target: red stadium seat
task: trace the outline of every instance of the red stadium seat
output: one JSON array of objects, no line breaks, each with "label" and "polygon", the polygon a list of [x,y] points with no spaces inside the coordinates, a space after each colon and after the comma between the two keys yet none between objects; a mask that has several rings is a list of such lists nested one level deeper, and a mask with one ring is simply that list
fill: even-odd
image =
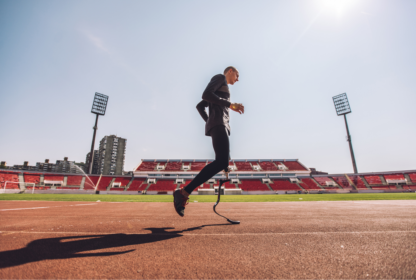
[{"label": "red stadium seat", "polygon": [[405,178],[403,174],[386,174],[388,175],[384,175],[384,178],[387,180],[405,180]]},{"label": "red stadium seat", "polygon": [[25,183],[34,183],[35,185],[39,185],[40,181],[40,175],[42,174],[38,173],[24,173],[24,179]]},{"label": "red stadium seat", "polygon": [[318,183],[319,185],[323,187],[327,187],[326,181],[327,182],[332,182],[333,180],[328,177],[313,177]]},{"label": "red stadium seat", "polygon": [[[236,187],[236,185],[234,184],[229,183],[231,182],[226,182],[221,186],[227,189],[235,189]],[[219,186],[219,182],[216,182],[218,183],[214,185],[214,187],[218,187]]]},{"label": "red stadium seat", "polygon": [[199,162],[191,162],[187,161],[189,162],[183,162],[184,167],[185,166],[189,166],[189,165],[191,166],[190,171],[199,171],[203,169],[206,165],[206,161],[201,162],[197,161]]},{"label": "red stadium seat", "polygon": [[241,182],[241,184],[237,185],[244,191],[270,191],[270,189],[266,186],[268,185],[263,184],[261,180],[259,179],[242,179]]},{"label": "red stadium seat", "polygon": [[238,171],[253,171],[253,169],[249,162],[236,161],[234,162],[236,166]]},{"label": "red stadium seat", "polygon": [[159,179],[156,182],[156,184],[151,184],[147,191],[174,191],[178,185],[174,183],[176,182],[172,180]]},{"label": "red stadium seat", "polygon": [[303,178],[301,179],[302,183],[300,184],[304,189],[311,190],[321,190],[321,188],[311,179],[307,178]]},{"label": "red stadium seat", "polygon": [[259,164],[261,168],[265,171],[278,171],[278,169],[274,163],[270,161],[261,161]]},{"label": "red stadium seat", "polygon": [[110,184],[111,180],[112,182],[113,177],[108,177],[102,176],[98,183],[97,189],[95,190],[103,191],[107,190],[107,188]]},{"label": "red stadium seat", "polygon": [[47,181],[45,180],[52,181],[64,181],[64,176],[62,175],[46,174],[44,174],[44,180]]},{"label": "red stadium seat", "polygon": [[382,185],[382,182],[379,176],[378,175],[375,175],[371,176],[364,176],[365,179],[369,185]]},{"label": "red stadium seat", "polygon": [[143,161],[136,170],[137,171],[151,171],[155,170],[158,163],[156,162],[147,162]]},{"label": "red stadium seat", "polygon": [[270,186],[273,190],[277,191],[284,190],[293,190],[297,191],[302,189],[300,187],[295,184],[287,180],[284,180],[274,179],[272,184],[270,184]]},{"label": "red stadium seat", "polygon": [[360,176],[356,175],[348,175],[350,179],[354,184],[357,188],[358,189],[367,189],[366,185],[365,185]]},{"label": "red stadium seat", "polygon": [[83,176],[69,175],[67,177],[67,186],[80,186],[82,181]]},{"label": "red stadium seat", "polygon": [[353,187],[345,176],[331,176],[332,179],[340,186],[344,189],[352,189]]},{"label": "red stadium seat", "polygon": [[95,187],[100,177],[100,176],[99,176],[90,175],[86,176],[84,184],[84,189],[87,190],[91,190],[95,189]]},{"label": "red stadium seat", "polygon": [[121,187],[126,187],[131,180],[133,178],[129,177],[116,177],[114,183],[121,183],[120,186]]},{"label": "red stadium seat", "polygon": [[[9,189],[19,189],[19,186],[18,181],[19,183],[18,173],[5,171],[0,171],[0,186],[2,190],[6,185],[6,188]],[[7,185],[6,182],[17,182],[15,183],[7,183]]]},{"label": "red stadium seat", "polygon": [[182,163],[180,162],[168,162],[166,168],[165,166],[165,171],[180,171],[182,166]]},{"label": "red stadium seat", "polygon": [[289,170],[290,171],[294,170],[301,171],[306,171],[308,170],[299,163],[300,162],[294,161],[285,161],[283,162],[282,162]]},{"label": "red stadium seat", "polygon": [[416,182],[416,173],[409,173],[408,175],[410,179],[412,182]]},{"label": "red stadium seat", "polygon": [[145,184],[145,179],[143,178],[135,178],[132,182],[127,190],[128,191],[143,191],[147,186],[147,184]]}]

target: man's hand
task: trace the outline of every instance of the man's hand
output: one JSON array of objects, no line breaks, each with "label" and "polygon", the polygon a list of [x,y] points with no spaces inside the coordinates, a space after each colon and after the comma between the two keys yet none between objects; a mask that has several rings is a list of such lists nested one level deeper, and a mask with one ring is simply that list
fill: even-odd
[{"label": "man's hand", "polygon": [[241,114],[244,113],[244,108],[243,104],[239,103],[231,103],[230,108],[232,110]]}]

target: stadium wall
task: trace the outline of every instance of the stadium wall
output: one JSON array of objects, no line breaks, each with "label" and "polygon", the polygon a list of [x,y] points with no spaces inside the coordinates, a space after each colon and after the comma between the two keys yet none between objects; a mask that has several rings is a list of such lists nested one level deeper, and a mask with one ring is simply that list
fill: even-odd
[{"label": "stadium wall", "polygon": [[[242,189],[242,194],[278,194],[303,193],[336,193],[357,192],[361,193],[374,192],[416,192],[416,170],[405,170],[403,171],[375,172],[371,173],[310,175],[293,173],[278,173],[269,171],[251,172],[232,172],[228,178],[236,180],[233,187]],[[53,173],[34,171],[19,171],[4,169],[0,169],[0,190],[4,193],[25,191],[25,183],[35,183],[35,193],[76,193],[127,194],[133,195],[146,193],[149,188],[148,194],[171,194],[177,188],[185,186],[198,173],[178,172],[148,172],[147,176],[102,176],[94,175],[87,179],[86,175],[62,173]],[[153,186],[157,186],[160,179],[175,180],[172,189],[167,190],[159,190]],[[214,176],[215,182],[204,184],[205,188],[213,188],[218,185],[218,180],[226,177],[221,173]],[[45,185],[45,178],[52,178],[64,182],[60,185]],[[248,181],[256,181],[256,188],[241,188],[241,186],[246,186]],[[282,188],[275,184],[282,182]],[[181,178],[185,183],[177,182]],[[26,191],[32,191],[31,186]],[[135,187],[131,187],[135,181]],[[10,181],[14,183],[5,184]],[[196,190],[193,194],[197,194]]]}]

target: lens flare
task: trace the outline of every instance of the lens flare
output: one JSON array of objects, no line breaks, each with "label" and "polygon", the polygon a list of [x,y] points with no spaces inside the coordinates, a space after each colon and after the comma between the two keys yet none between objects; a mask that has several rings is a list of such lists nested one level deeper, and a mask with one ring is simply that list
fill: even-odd
[{"label": "lens flare", "polygon": [[357,0],[320,0],[321,4],[324,11],[328,12],[328,13],[340,16],[342,15],[352,7],[353,7]]}]

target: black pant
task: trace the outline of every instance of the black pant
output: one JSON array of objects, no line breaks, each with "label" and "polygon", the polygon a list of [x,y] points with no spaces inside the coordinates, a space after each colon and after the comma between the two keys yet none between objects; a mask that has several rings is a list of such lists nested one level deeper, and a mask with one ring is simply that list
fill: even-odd
[{"label": "black pant", "polygon": [[228,132],[225,126],[220,125],[213,127],[210,131],[210,135],[212,138],[212,142],[215,153],[215,160],[211,163],[205,166],[195,178],[185,187],[185,191],[190,194],[195,188],[204,183],[221,171],[228,168],[229,160],[229,139]]}]

